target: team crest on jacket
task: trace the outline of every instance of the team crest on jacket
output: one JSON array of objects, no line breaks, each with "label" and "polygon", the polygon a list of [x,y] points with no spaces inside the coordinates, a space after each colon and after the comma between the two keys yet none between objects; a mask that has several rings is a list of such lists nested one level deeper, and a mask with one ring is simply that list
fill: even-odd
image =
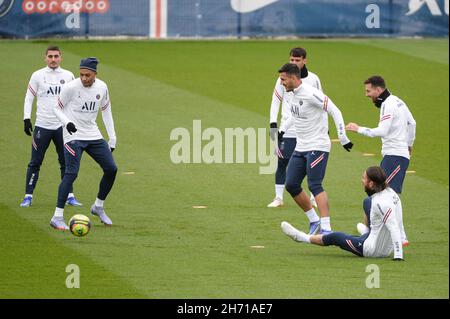
[{"label": "team crest on jacket", "polygon": [[0,0],[0,18],[7,14],[10,10],[11,9],[13,4],[14,4],[14,0]]},{"label": "team crest on jacket", "polygon": [[97,94],[96,97],[98,101],[100,98],[100,94]]},{"label": "team crest on jacket", "polygon": [[61,84],[64,84],[65,82],[64,78],[63,80],[62,78],[60,81]]}]

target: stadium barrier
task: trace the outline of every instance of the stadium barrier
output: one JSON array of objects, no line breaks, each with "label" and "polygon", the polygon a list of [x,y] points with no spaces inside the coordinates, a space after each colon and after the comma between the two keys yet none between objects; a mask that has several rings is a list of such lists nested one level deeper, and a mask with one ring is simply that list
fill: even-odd
[{"label": "stadium barrier", "polygon": [[0,0],[0,37],[13,38],[74,37],[119,36],[148,37],[156,39],[163,38],[200,38],[287,37],[309,36],[314,37],[350,37],[429,36],[448,37],[449,0],[259,0],[63,0]]}]

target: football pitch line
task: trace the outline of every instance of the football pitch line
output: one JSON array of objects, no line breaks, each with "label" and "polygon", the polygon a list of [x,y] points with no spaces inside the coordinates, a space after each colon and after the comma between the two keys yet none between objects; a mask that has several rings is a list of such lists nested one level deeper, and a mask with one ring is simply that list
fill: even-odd
[{"label": "football pitch line", "polygon": [[[55,252],[55,260],[66,254],[86,263],[81,265],[82,275],[86,269],[101,278],[76,293],[80,297],[103,294],[107,297],[190,298],[347,298],[388,298],[432,296],[448,298],[448,188],[418,176],[406,176],[404,197],[405,224],[412,244],[405,253],[409,263],[396,268],[387,260],[367,260],[357,258],[336,249],[323,249],[295,244],[280,232],[279,223],[285,219],[305,228],[305,219],[286,194],[287,207],[274,211],[264,207],[272,195],[273,175],[258,175],[258,164],[172,164],[168,153],[173,143],[169,139],[170,131],[177,126],[192,129],[192,119],[201,119],[204,127],[266,127],[267,118],[259,114],[166,84],[104,63],[101,77],[109,84],[118,137],[118,148],[115,155],[120,172],[134,171],[133,175],[119,175],[114,189],[106,204],[116,225],[107,229],[95,221],[91,234],[82,239],[56,232],[48,226],[56,195],[57,179],[56,161],[49,158],[37,191],[41,198],[31,210],[24,211],[18,207],[18,191],[22,186],[22,169],[2,166],[2,174],[14,187],[6,188],[1,200],[7,203],[1,210],[7,210],[24,218],[40,230],[30,238],[23,234],[34,233],[28,226],[17,229],[18,219],[11,217],[9,227],[28,240],[36,239],[43,249],[35,254],[42,260],[47,250]],[[351,232],[359,218],[361,202],[364,196],[359,181],[363,168],[380,163],[376,158],[363,157],[358,151],[346,152],[333,143],[325,184],[332,208],[334,229]],[[99,168],[84,159],[76,187],[85,206],[82,210],[85,214],[98,184]],[[366,264],[377,262],[385,275],[380,291],[371,291],[364,287]],[[54,283],[40,289],[36,285],[43,282],[29,277],[34,295],[51,296]],[[16,154],[23,165],[28,146],[17,149],[10,143],[5,145],[7,153]],[[8,281],[11,290],[23,283],[24,265],[20,263],[14,281]],[[51,257],[46,264],[51,269],[73,260],[68,258],[57,263]],[[66,63],[78,63],[80,56],[65,53]],[[320,288],[323,276],[326,272],[336,274],[327,279],[327,289]],[[110,292],[96,290],[95,283],[112,287]],[[67,297],[71,294],[63,287],[58,289],[58,296]],[[28,253],[27,244],[19,241],[16,246]],[[57,283],[64,282],[65,273],[62,268]],[[9,120],[15,116],[14,109],[4,116]],[[207,209],[192,209],[193,205],[206,205]],[[50,269],[43,277],[53,281]],[[80,210],[70,208],[67,216]],[[264,246],[264,249],[252,249],[251,246]],[[36,271],[41,271],[41,264],[37,262]],[[125,281],[125,290],[119,291]]]}]

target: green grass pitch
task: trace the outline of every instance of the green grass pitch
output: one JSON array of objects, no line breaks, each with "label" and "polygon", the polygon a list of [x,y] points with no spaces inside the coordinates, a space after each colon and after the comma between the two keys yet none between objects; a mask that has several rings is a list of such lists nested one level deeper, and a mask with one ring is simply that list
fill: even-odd
[{"label": "green grass pitch", "polygon": [[[85,239],[54,230],[48,225],[56,202],[59,171],[53,145],[47,152],[31,209],[18,207],[23,195],[26,169],[30,155],[30,138],[23,133],[23,100],[29,78],[33,71],[44,66],[43,57],[48,41],[0,41],[1,78],[0,141],[0,235],[0,298],[449,298],[448,219],[448,168],[449,90],[448,40],[394,40],[215,41],[56,41],[63,50],[63,67],[77,74],[80,57],[93,56],[100,58],[99,77],[109,85],[118,143],[114,154],[119,170],[115,185],[104,205],[115,225],[107,229],[94,217],[92,230]],[[370,75],[380,74],[384,76],[391,91],[406,101],[417,121],[417,137],[410,167],[415,173],[407,175],[402,196],[405,225],[411,245],[405,249],[405,263],[395,263],[388,259],[361,259],[335,247],[324,248],[295,243],[280,232],[280,221],[287,220],[303,230],[308,226],[306,218],[286,192],[284,209],[269,209],[265,207],[273,197],[274,176],[258,174],[258,164],[172,164],[169,155],[173,143],[169,138],[172,128],[183,127],[192,131],[192,120],[201,119],[203,128],[266,128],[272,91],[279,67],[286,62],[290,48],[300,45],[307,48],[310,69],[320,76],[324,90],[340,108],[346,122],[353,121],[373,128],[378,123],[378,111],[364,95],[362,82]],[[333,229],[353,233],[362,216],[362,201],[365,195],[359,182],[364,168],[380,163],[380,140],[349,134],[356,147],[349,153],[333,143],[324,184],[329,196]],[[85,153],[74,191],[85,207],[65,209],[66,220],[76,213],[90,215],[88,210],[96,195],[101,171]],[[80,289],[66,289],[66,267],[69,263],[80,266]],[[376,263],[380,270],[380,288],[366,289],[366,266]],[[332,139],[337,135],[331,120],[330,132]],[[194,205],[206,205],[207,209],[193,209]],[[374,153],[374,157],[363,157],[362,153]],[[265,246],[261,250],[250,246]]]}]

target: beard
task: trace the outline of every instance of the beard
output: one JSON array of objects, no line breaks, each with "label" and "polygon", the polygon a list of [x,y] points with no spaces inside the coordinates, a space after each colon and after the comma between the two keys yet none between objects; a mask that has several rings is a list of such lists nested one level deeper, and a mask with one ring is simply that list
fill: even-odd
[{"label": "beard", "polygon": [[369,197],[370,196],[371,196],[376,193],[375,190],[374,190],[370,188],[366,185],[364,185],[365,191]]}]

